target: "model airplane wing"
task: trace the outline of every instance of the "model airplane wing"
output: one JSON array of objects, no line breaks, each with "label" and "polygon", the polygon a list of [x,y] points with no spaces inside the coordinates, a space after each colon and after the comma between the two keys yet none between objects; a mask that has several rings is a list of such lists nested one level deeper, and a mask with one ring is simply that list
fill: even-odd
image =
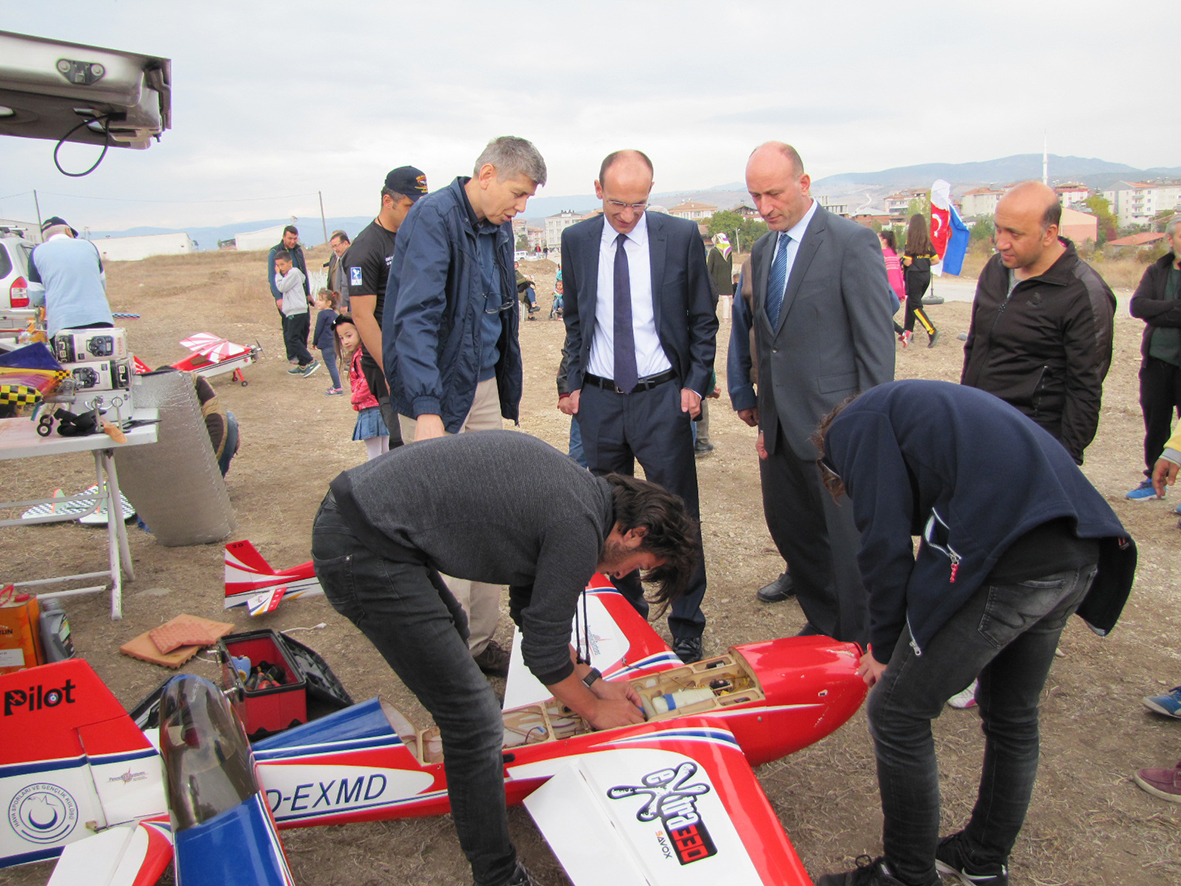
[{"label": "model airplane wing", "polygon": [[[285,570],[275,570],[248,540],[226,544],[224,557],[225,609],[246,605],[251,615],[272,611],[279,601],[323,593],[310,561]],[[274,592],[279,590],[283,591],[276,600]]]},{"label": "model airplane wing", "polygon": [[162,815],[166,809],[158,754],[85,660],[75,659],[0,676],[4,741],[0,742],[0,808],[6,811],[0,822],[0,867],[55,858],[68,846],[114,826]]},{"label": "model airplane wing", "polygon": [[152,820],[115,826],[65,847],[48,882],[49,886],[152,886],[164,872],[173,859],[171,828],[166,820]]},{"label": "model airplane wing", "polygon": [[659,723],[581,756],[510,768],[512,777],[534,778],[547,773],[551,778],[524,800],[526,806],[575,886],[610,883],[614,886],[713,886],[718,883],[775,886],[810,886],[810,880],[733,735],[715,721],[693,717]]},{"label": "model airplane wing", "polygon": [[222,338],[208,333],[197,333],[179,342],[182,346],[195,353],[206,357],[212,361],[219,361],[225,359],[243,347],[233,344]]},{"label": "model airplane wing", "polygon": [[[571,643],[583,652],[584,657],[608,679],[631,679],[642,674],[680,666],[681,662],[650,626],[604,576],[596,573],[589,583],[572,626]],[[520,647],[520,630],[515,630],[504,703],[506,709],[538,703],[553,695],[532,674],[524,664]]]}]

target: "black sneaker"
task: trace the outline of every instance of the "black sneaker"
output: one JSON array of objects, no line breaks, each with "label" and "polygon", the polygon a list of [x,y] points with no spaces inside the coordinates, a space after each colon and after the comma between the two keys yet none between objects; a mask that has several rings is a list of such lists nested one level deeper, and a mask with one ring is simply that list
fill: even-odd
[{"label": "black sneaker", "polygon": [[701,637],[685,637],[673,640],[672,651],[683,663],[688,664],[699,661],[704,657],[703,642]]},{"label": "black sneaker", "polygon": [[[823,875],[816,882],[816,886],[907,886],[891,875],[883,857],[872,858],[864,854],[856,859],[857,869],[843,873]],[[937,875],[929,886],[941,886]]]},{"label": "black sneaker", "polygon": [[478,655],[473,656],[474,660],[483,673],[493,676],[507,678],[511,654],[493,639]]},{"label": "black sneaker", "polygon": [[939,873],[954,876],[962,886],[1008,886],[1009,881],[1006,864],[990,864],[978,865],[969,861],[962,845],[962,832],[941,839],[936,851],[936,868]]},{"label": "black sneaker", "polygon": [[534,878],[531,874],[519,860],[513,877],[506,883],[506,886],[541,886],[540,881]]}]

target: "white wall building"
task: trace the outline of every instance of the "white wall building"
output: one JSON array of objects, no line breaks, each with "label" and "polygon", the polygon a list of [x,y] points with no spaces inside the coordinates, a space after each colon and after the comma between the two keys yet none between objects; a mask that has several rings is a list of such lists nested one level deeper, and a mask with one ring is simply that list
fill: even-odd
[{"label": "white wall building", "polygon": [[246,232],[235,235],[235,248],[240,251],[247,251],[269,249],[281,242],[285,225],[279,225],[251,232]]},{"label": "white wall building", "polygon": [[963,218],[992,217],[995,212],[997,204],[1005,192],[1004,189],[997,189],[985,187],[970,190],[964,193],[961,200]]},{"label": "white wall building", "polygon": [[551,250],[559,250],[561,245],[561,235],[563,230],[581,220],[583,216],[570,210],[565,210],[557,214],[545,218],[545,247]]},{"label": "white wall building", "polygon": [[715,206],[694,201],[688,201],[669,208],[668,213],[673,216],[697,221],[711,218],[719,209]]},{"label": "white wall building", "polygon": [[113,238],[103,238],[90,241],[98,249],[104,261],[134,261],[157,255],[176,255],[194,253],[196,249],[193,242],[186,232]]},{"label": "white wall building", "polygon": [[1181,181],[1161,181],[1157,182],[1120,182],[1104,193],[1117,217],[1120,226],[1151,224],[1158,214],[1167,211],[1181,211]]},{"label": "white wall building", "polygon": [[1091,195],[1090,189],[1080,183],[1070,183],[1056,186],[1054,190],[1058,195],[1062,206],[1066,208],[1085,211],[1085,202]]}]

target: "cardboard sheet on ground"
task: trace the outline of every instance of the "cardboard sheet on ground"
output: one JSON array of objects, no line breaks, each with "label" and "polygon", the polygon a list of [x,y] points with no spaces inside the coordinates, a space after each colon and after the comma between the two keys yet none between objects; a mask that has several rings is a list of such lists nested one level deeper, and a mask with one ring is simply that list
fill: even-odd
[{"label": "cardboard sheet on ground", "polygon": [[[120,647],[121,653],[147,662],[175,669],[193,657],[200,649],[213,643],[233,630],[233,624],[213,621],[196,616],[182,614],[157,628],[142,634]],[[161,652],[153,638],[153,633],[157,631],[164,641],[172,639],[174,628],[176,634],[191,638],[199,636],[205,641],[197,644],[180,646],[167,653]]]}]

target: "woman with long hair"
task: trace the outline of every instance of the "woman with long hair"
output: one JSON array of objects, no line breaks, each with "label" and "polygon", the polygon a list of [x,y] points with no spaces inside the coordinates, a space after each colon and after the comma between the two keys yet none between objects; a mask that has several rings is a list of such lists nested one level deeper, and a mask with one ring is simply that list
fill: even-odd
[{"label": "woman with long hair", "polygon": [[911,216],[908,226],[903,261],[906,295],[906,308],[903,333],[899,335],[904,347],[909,344],[917,317],[929,337],[928,347],[933,347],[938,340],[939,333],[923,309],[922,298],[930,284],[931,274],[931,263],[938,258],[929,236],[926,217],[919,212]]}]

